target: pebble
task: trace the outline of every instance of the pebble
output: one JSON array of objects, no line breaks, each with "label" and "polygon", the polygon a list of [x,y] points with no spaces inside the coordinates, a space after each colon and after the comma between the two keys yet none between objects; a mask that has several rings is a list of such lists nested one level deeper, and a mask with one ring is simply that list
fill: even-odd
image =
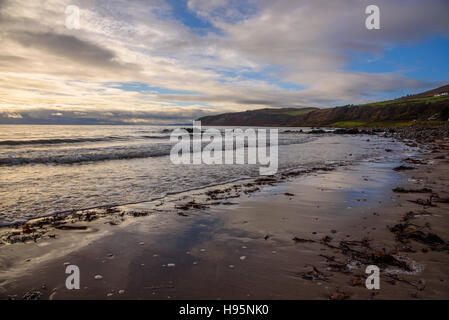
[{"label": "pebble", "polygon": [[167,267],[175,267],[175,263],[169,263],[168,262]]},{"label": "pebble", "polygon": [[246,259],[246,256],[242,256],[241,255],[240,260],[242,260],[242,261]]},{"label": "pebble", "polygon": [[121,289],[123,290],[119,290],[118,293],[120,294],[124,294],[125,292],[125,290]]},{"label": "pebble", "polygon": [[229,265],[229,268],[234,268],[234,265]]},{"label": "pebble", "polygon": [[207,250],[205,249],[200,249],[201,252],[205,252]]},{"label": "pebble", "polygon": [[113,296],[113,293],[109,293],[108,292],[107,297]]},{"label": "pebble", "polygon": [[96,280],[100,280],[104,278],[100,275],[95,275],[94,278]]}]

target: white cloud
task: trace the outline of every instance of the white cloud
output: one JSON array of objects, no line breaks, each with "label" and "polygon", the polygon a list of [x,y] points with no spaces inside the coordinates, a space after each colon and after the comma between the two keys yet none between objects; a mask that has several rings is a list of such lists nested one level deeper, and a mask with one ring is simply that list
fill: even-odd
[{"label": "white cloud", "polygon": [[16,119],[20,119],[22,118],[21,114],[17,113],[9,113],[5,114],[6,119],[7,118]]},{"label": "white cloud", "polygon": [[[345,70],[351,61],[350,51],[380,55],[393,45],[417,41],[430,34],[449,35],[448,2],[443,0],[421,1],[399,1],[377,0],[381,13],[381,30],[371,32],[364,27],[366,1],[350,0],[334,2],[320,0],[282,1],[188,0],[189,11],[215,27],[206,34],[200,35],[173,18],[171,5],[161,0],[147,1],[76,1],[62,0],[17,2],[10,0],[2,0],[0,4],[0,35],[2,39],[2,51],[0,55],[0,110],[51,108],[83,113],[103,110],[141,112],[161,118],[164,113],[169,118],[177,113],[182,118],[206,113],[271,106],[330,106],[338,104],[362,102],[377,92],[382,93],[404,88],[420,88],[429,84],[405,77],[396,71],[372,74]],[[139,92],[128,91],[110,85],[118,82],[142,82],[154,87],[162,88],[175,93]],[[69,4],[79,5],[81,12],[81,30],[66,30],[65,25],[65,7]],[[300,90],[284,90],[279,82],[284,82],[304,88]],[[182,94],[175,91],[191,92]]]}]

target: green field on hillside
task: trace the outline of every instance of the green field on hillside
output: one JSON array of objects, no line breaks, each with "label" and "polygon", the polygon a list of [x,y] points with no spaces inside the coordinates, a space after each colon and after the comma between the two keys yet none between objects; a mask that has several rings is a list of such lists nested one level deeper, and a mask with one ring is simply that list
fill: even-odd
[{"label": "green field on hillside", "polygon": [[370,103],[358,105],[354,105],[351,107],[365,106],[367,107],[372,106],[376,106],[397,105],[402,105],[420,103],[432,103],[444,101],[448,101],[449,103],[449,96],[442,96],[438,97],[432,97],[418,98],[403,100],[398,99],[396,100],[392,100],[380,102]]}]

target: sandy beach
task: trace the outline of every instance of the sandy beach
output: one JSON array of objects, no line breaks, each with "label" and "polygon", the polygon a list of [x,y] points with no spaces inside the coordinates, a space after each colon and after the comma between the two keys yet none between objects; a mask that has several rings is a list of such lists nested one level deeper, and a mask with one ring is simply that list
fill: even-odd
[{"label": "sandy beach", "polygon": [[[399,150],[394,158],[381,158],[339,166],[329,166],[293,171],[278,176],[242,181],[170,196],[164,199],[119,207],[101,208],[33,220],[22,226],[1,229],[0,264],[0,298],[5,299],[314,299],[449,299],[449,245],[448,190],[449,178],[448,141],[442,140],[422,145],[414,157],[405,159]],[[76,265],[80,268],[81,290],[69,290],[65,288],[66,265]],[[373,264],[380,267],[380,290],[368,290],[365,286],[365,267]]]},{"label": "sandy beach", "polygon": [[[16,308],[25,301],[95,301],[95,310],[128,313],[136,308],[119,308],[120,300],[139,300],[145,316],[163,315],[175,319],[250,317],[269,319],[301,317],[308,306],[314,315],[332,311],[327,305],[338,306],[344,316],[363,317],[375,311],[392,317],[392,313],[379,305],[399,299],[398,314],[431,312],[422,306],[422,300],[449,300],[449,34],[449,0],[410,1],[224,0],[70,0],[32,1],[0,0],[0,303],[13,307],[15,312],[62,316],[75,308],[54,313],[53,306],[40,312],[33,307]],[[367,305],[359,313],[352,309],[353,304]],[[103,309],[98,302],[113,305]]]}]

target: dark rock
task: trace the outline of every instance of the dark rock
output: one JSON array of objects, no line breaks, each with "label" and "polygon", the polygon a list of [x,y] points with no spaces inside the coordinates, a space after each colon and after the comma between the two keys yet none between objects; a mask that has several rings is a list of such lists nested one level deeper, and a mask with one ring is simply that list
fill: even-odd
[{"label": "dark rock", "polygon": [[315,242],[314,240],[310,239],[305,239],[297,237],[294,237],[292,240],[298,243],[310,243]]},{"label": "dark rock", "polygon": [[392,190],[393,192],[402,193],[432,193],[432,189],[427,188],[415,189],[405,189],[401,187],[397,187]]},{"label": "dark rock", "polygon": [[347,129],[343,129],[339,128],[341,129],[337,129],[332,132],[335,134],[360,134],[360,132],[357,128]]},{"label": "dark rock", "polygon": [[320,129],[314,129],[306,133],[311,134],[321,134],[328,133],[324,130]]},{"label": "dark rock", "polygon": [[400,165],[400,166],[393,168],[393,170],[398,171],[408,170],[412,170],[416,168],[409,166]]}]

